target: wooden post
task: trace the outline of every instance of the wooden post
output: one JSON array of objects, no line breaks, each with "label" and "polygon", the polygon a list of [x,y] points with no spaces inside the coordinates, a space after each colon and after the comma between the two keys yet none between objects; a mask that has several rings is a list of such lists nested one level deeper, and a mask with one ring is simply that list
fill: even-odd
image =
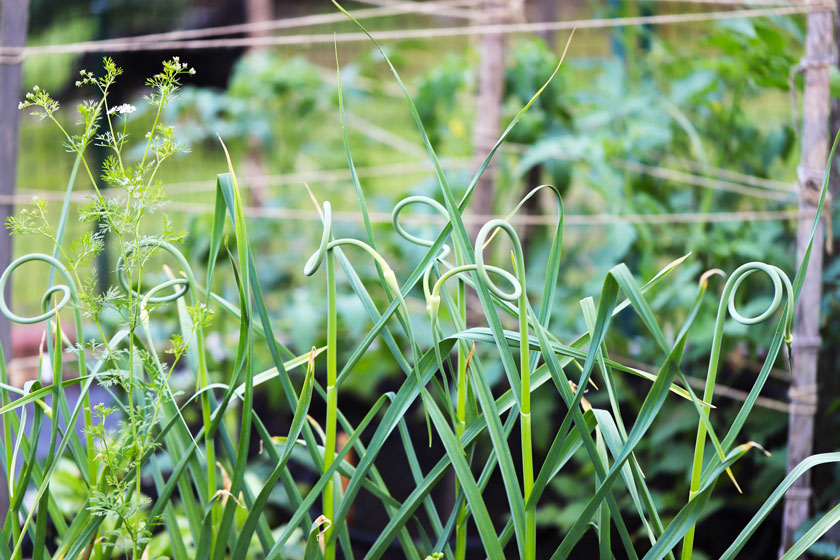
[{"label": "wooden post", "polygon": [[[797,238],[797,263],[801,262],[810,234],[813,216],[822,184],[827,155],[829,108],[829,71],[832,60],[832,14],[828,10],[811,12],[808,16],[808,26],[805,57],[800,65],[805,81],[803,107],[801,164],[799,168],[799,209],[811,213],[810,217],[800,219]],[[788,471],[812,453],[817,391],[817,358],[821,341],[819,332],[824,239],[824,224],[821,223],[816,235],[800,299],[798,303],[793,338],[793,377],[790,390],[790,411],[787,466]],[[806,472],[785,494],[781,553],[785,551],[793,544],[794,531],[808,518],[811,493],[811,474]]]},{"label": "wooden post", "polygon": [[[1,56],[0,61],[0,196],[10,196],[14,194],[16,181],[18,149],[19,113],[18,104],[22,97],[21,86],[21,60],[11,56]],[[2,9],[0,13],[0,46],[7,48],[19,48],[25,45],[28,22],[28,0],[2,0]],[[11,238],[4,226],[0,236],[0,271],[5,270],[11,259]],[[0,341],[8,360],[12,357],[10,322],[5,318],[0,318]],[[5,225],[6,219],[14,211],[11,203],[0,204],[0,225]],[[7,286],[7,302],[9,296],[10,282]]]},{"label": "wooden post", "polygon": [[[506,37],[505,33],[492,33],[481,36],[476,114],[473,132],[474,166],[475,170],[479,167],[495,144],[500,134],[501,112],[504,88]],[[492,161],[479,179],[473,197],[472,206],[474,213],[482,215],[492,214],[493,208],[496,164]],[[504,23],[507,19],[507,0],[484,2],[477,11],[481,18],[479,23],[488,24]],[[471,235],[475,235],[482,224],[474,224]]]},{"label": "wooden post", "polygon": [[[272,0],[247,0],[245,4],[246,12],[246,23],[261,23],[273,19],[273,9]],[[248,32],[249,37],[265,37],[271,34],[266,30],[252,30]]]},{"label": "wooden post", "polygon": [[[832,332],[826,331],[819,357],[818,366],[823,373],[819,379],[819,396],[814,430],[816,434],[830,434],[834,429],[835,415],[830,407],[840,396],[840,378],[836,374],[836,364],[840,363],[840,332]],[[813,472],[812,489],[817,494],[834,483],[835,474],[829,469],[820,469]],[[836,0],[834,15],[834,48],[835,58],[833,62],[836,69],[840,69],[840,15],[840,0]],[[833,141],[833,136],[840,128],[840,98],[833,97],[831,101],[831,114],[829,124],[829,146]],[[830,174],[829,192],[835,201],[840,197],[840,166],[836,157]],[[834,452],[836,445],[834,439],[829,437],[823,438],[817,437],[814,442],[814,453]],[[824,269],[837,265],[840,250],[826,251]],[[822,322],[825,327],[830,318],[824,318]],[[840,246],[835,238],[835,247]]]},{"label": "wooden post", "polygon": [[[266,175],[268,171],[265,161],[265,144],[252,137],[247,140],[248,145],[247,156],[245,160],[243,177],[261,177]],[[246,12],[246,22],[251,24],[267,22],[274,19],[273,0],[247,0],[245,4]],[[249,203],[254,206],[260,207],[264,206],[268,199],[268,190],[262,181],[252,181],[251,189],[249,189]],[[254,38],[267,37],[272,34],[267,30],[252,30],[248,31],[248,36]],[[252,53],[259,50],[265,50],[258,47],[253,47],[248,51]]]},{"label": "wooden post", "polygon": [[[0,55],[0,196],[10,196],[14,194],[16,181],[18,149],[19,115],[18,103],[21,99],[21,59],[12,56]],[[29,0],[2,0],[0,11],[0,47],[9,48],[19,48],[25,45],[28,22],[28,8]],[[7,363],[12,358],[11,325],[7,318],[0,316],[0,342],[5,353]],[[10,264],[12,253],[12,245],[11,238],[4,226],[0,236],[0,272]],[[0,475],[0,519],[5,520],[8,510],[8,496],[5,476]],[[0,207],[0,224],[5,225],[6,219],[13,213],[13,204],[4,202]],[[5,296],[9,302],[11,289],[11,282],[7,284]]]},{"label": "wooden post", "polygon": [[[537,21],[543,22],[554,21],[556,16],[556,10],[557,4],[555,0],[537,0]],[[555,32],[553,31],[545,30],[537,34],[542,37],[550,48],[554,48],[554,40]]]}]

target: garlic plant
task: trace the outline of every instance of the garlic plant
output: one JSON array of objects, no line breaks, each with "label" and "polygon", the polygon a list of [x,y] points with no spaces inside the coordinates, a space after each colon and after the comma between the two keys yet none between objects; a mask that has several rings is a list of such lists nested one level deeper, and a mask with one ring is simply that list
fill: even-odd
[{"label": "garlic plant", "polygon": [[[21,559],[27,542],[35,559],[172,558],[176,559],[286,558],[295,539],[305,540],[304,558],[355,558],[348,517],[361,492],[380,503],[389,520],[363,552],[368,560],[396,554],[409,558],[464,559],[475,535],[488,559],[543,557],[534,512],[549,499],[549,485],[575,456],[591,465],[591,494],[551,558],[571,558],[590,526],[596,531],[600,557],[671,558],[682,542],[682,558],[692,558],[694,529],[718,482],[756,442],[738,443],[746,421],[789,335],[808,258],[791,279],[780,268],[758,262],[743,265],[726,280],[719,306],[703,395],[697,396],[687,383],[682,357],[702,302],[717,288],[712,275],[703,275],[686,319],[674,335],[666,333],[651,307],[648,294],[686,259],[678,259],[641,284],[623,263],[609,270],[598,298],[579,302],[589,330],[568,343],[552,333],[551,311],[562,272],[563,204],[556,188],[538,185],[524,200],[545,191],[557,201],[557,218],[545,268],[532,275],[512,220],[524,199],[507,218],[489,220],[472,241],[462,219],[480,176],[507,135],[545,87],[515,117],[464,189],[451,186],[407,92],[407,103],[440,185],[440,201],[412,195],[396,204],[392,217],[396,234],[427,251],[411,268],[396,267],[376,239],[346,132],[339,74],[339,111],[348,163],[364,226],[365,239],[334,237],[331,204],[322,203],[322,234],[302,272],[309,277],[326,263],[326,367],[318,367],[319,347],[296,356],[278,340],[259,279],[236,174],[226,148],[227,172],[218,175],[206,273],[200,279],[176,245],[184,236],[170,219],[149,220],[166,198],[156,174],[163,163],[182,149],[160,115],[192,68],[173,57],[148,83],[156,116],[136,158],[129,157],[131,105],[109,103],[108,94],[121,69],[106,58],[102,76],[83,71],[78,84],[99,93],[96,100],[80,104],[81,130],[71,135],[56,117],[58,102],[36,87],[20,106],[56,123],[75,162],[57,227],[50,224],[45,202],[37,201],[8,222],[13,234],[42,236],[54,246],[53,253],[18,257],[0,277],[0,291],[19,268],[39,262],[50,266],[50,283],[37,316],[22,316],[0,298],[0,311],[15,323],[44,324],[46,345],[41,371],[51,369],[52,376],[13,388],[0,361],[0,414],[5,444],[0,460],[9,481],[10,511],[3,521],[0,560]],[[658,509],[635,450],[670,397],[696,414],[696,445],[691,473],[691,493],[676,511]],[[726,317],[746,325],[775,320],[777,326],[760,373],[733,423],[724,427],[712,409]],[[356,425],[342,412],[339,391],[374,342],[386,345],[403,377],[396,392],[379,395]],[[615,315],[634,312],[660,351],[657,372],[642,371],[610,357],[608,333]],[[533,451],[531,395],[542,387],[563,403],[565,412],[544,458]],[[728,559],[739,553],[797,477],[817,465],[840,462],[840,452],[810,457],[784,479],[723,556]],[[355,348],[339,346],[336,298],[347,286],[360,301],[371,326]],[[379,455],[390,438],[400,437],[414,487],[404,500],[396,499],[380,473]],[[239,325],[232,360],[216,368],[204,341],[215,315],[231,316]],[[271,434],[254,406],[255,394],[269,383],[284,397],[290,422],[286,434]],[[428,435],[446,450],[429,471],[421,469],[417,449],[430,443],[411,439],[405,417],[415,403],[426,413]],[[757,316],[745,316],[736,305],[744,280],[760,271],[775,287],[770,305]],[[70,518],[56,505],[57,468],[71,461],[82,483],[84,506]],[[432,239],[407,231],[399,218],[411,205],[426,205],[444,220]],[[97,228],[73,241],[65,238],[72,194],[78,183],[93,190],[78,216]],[[118,249],[111,289],[97,291],[92,264],[107,239]],[[784,557],[797,558],[840,518],[840,508],[834,507]],[[483,493],[498,468],[510,515],[501,519],[489,508]],[[637,411],[623,403],[616,378],[629,375],[647,394]],[[86,150],[93,142],[111,151],[98,175],[88,166]],[[153,321],[167,310],[177,319],[178,331],[162,341]],[[308,485],[301,484],[290,465],[296,448],[314,474]],[[467,294],[476,293],[485,326],[467,326]],[[456,478],[446,508],[430,496],[449,472]],[[169,279],[150,286],[152,257],[169,261]],[[509,239],[513,258],[495,261],[492,241],[499,232]],[[357,271],[373,264],[379,284],[373,296]],[[221,274],[237,290],[232,302],[212,290]],[[182,394],[172,388],[176,370],[192,377],[194,388]],[[595,405],[583,395],[591,384],[606,392],[608,406]],[[255,476],[252,437],[271,470]],[[290,506],[280,513],[269,501],[281,485]],[[326,403],[324,419],[309,416],[313,397]],[[41,427],[50,430],[49,452],[39,454]],[[65,375],[65,354],[75,354],[78,373]],[[91,390],[97,385],[109,393],[109,402],[94,402]],[[426,306],[428,321],[412,321],[415,308]],[[504,373],[499,385],[489,383],[491,366]],[[397,71],[380,49],[400,88],[406,91]],[[825,203],[828,167],[817,216]],[[193,408],[200,420],[192,424],[186,420]],[[618,499],[627,495],[631,506],[623,509]],[[73,338],[61,328],[72,320]],[[416,519],[422,507],[429,525]],[[541,287],[525,280],[542,276]],[[518,432],[516,454],[509,440]],[[339,429],[348,436],[339,449]],[[714,450],[704,457],[707,439]]]}]

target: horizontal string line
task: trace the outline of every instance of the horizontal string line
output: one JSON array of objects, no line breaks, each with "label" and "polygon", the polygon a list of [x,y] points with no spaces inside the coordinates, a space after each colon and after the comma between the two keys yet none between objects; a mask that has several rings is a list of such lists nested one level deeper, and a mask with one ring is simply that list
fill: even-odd
[{"label": "horizontal string line", "polygon": [[[780,185],[788,185],[786,191],[777,193],[754,189],[732,182],[699,175],[695,175],[679,170],[650,165],[641,164],[632,160],[614,159],[612,163],[629,171],[689,185],[728,191],[747,195],[792,202],[795,185],[778,182],[774,182]],[[340,181],[350,177],[350,171],[344,167],[337,169],[287,173],[283,174],[242,176],[243,189],[268,187],[307,182],[311,183]],[[421,161],[387,164],[355,168],[360,177],[385,177],[434,170],[430,163]],[[20,191],[13,195],[0,195],[0,204],[26,204],[35,197],[50,201],[63,200],[66,194],[59,191],[38,191],[33,189]],[[167,184],[167,193],[175,195],[214,191],[216,185],[210,181],[186,181]],[[449,169],[464,166],[470,163],[470,158],[445,158],[441,160],[442,167]],[[75,191],[71,196],[72,201],[83,201],[97,193],[93,190]],[[736,174],[742,181],[747,182],[751,179],[764,180],[761,178],[722,170],[716,170],[722,174],[731,173],[733,178]],[[692,165],[689,159],[680,162],[688,166]]]},{"label": "horizontal string line", "polygon": [[[177,30],[166,32],[57,45],[50,47],[83,46],[97,47],[114,44],[137,43],[148,43],[164,40],[180,40],[246,33],[294,29],[349,21],[346,15],[336,12],[278,19],[193,29]],[[448,8],[473,5],[481,0],[441,0],[432,2],[401,2],[373,8],[355,10],[350,13],[359,20],[409,13],[436,15],[445,15]],[[0,48],[0,54],[14,53],[14,49]]]},{"label": "horizontal string line", "polygon": [[[564,218],[564,224],[568,226],[599,226],[621,224],[673,224],[779,221],[813,217],[814,211],[784,210],[780,211],[744,211],[701,213],[625,214],[567,214]],[[320,217],[317,211],[282,208],[247,206],[242,209],[250,219],[279,219],[320,222]],[[517,215],[510,219],[511,223],[523,226],[547,226],[556,224],[556,217],[540,215]],[[192,214],[208,214],[213,212],[215,208],[212,204],[204,204],[172,202],[167,205],[168,210]],[[420,224],[445,224],[444,218],[433,215],[401,216],[401,222]],[[493,219],[506,219],[501,215],[464,214],[461,219],[468,224],[482,224]],[[357,212],[332,211],[332,221],[349,222],[361,222],[362,216]],[[370,220],[374,223],[391,223],[391,214],[384,212],[369,212]]]},{"label": "horizontal string line", "polygon": [[[808,5],[674,14],[667,14],[618,18],[583,19],[545,22],[474,25],[434,28],[375,31],[371,33],[379,41],[464,36],[509,33],[526,33],[580,29],[593,29],[643,25],[690,23],[695,22],[801,14],[821,10],[832,10],[830,6],[823,4]],[[89,42],[0,49],[0,54],[7,58],[17,58],[35,55],[98,52],[125,52],[185,49],[228,48],[291,45],[312,45],[322,43],[340,43],[369,41],[368,37],[362,32],[333,34],[329,33],[316,34],[200,40],[142,42],[113,40],[103,44]]]}]

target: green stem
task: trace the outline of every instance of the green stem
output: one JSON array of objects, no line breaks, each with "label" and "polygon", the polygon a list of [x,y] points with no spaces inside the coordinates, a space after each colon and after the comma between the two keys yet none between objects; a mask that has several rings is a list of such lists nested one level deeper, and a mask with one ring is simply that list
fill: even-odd
[{"label": "green stem", "polygon": [[[327,406],[325,448],[323,465],[324,473],[330,468],[334,460],[336,446],[337,392],[337,321],[336,298],[335,263],[331,250],[326,253],[328,297],[327,344]],[[335,510],[335,498],[334,477],[330,477],[323,491],[323,514],[332,522]],[[333,528],[329,527],[323,536],[325,545],[324,554],[326,560],[335,560],[335,540],[330,538]]]},{"label": "green stem", "polygon": [[[523,499],[527,505],[534,485],[531,420],[530,390],[530,362],[528,334],[527,298],[524,288],[524,271],[521,265],[516,268],[523,271],[519,276],[519,280],[523,287],[519,302],[521,387],[522,405],[520,413],[521,419],[521,436],[523,471]],[[526,533],[525,556],[526,560],[534,560],[536,556],[536,503],[526,509]]]},{"label": "green stem", "polygon": [[[475,250],[476,270],[480,279],[484,282],[490,292],[505,300],[518,300],[518,314],[520,334],[520,384],[521,392],[520,415],[521,448],[523,476],[523,499],[527,505],[534,486],[530,391],[530,350],[528,336],[528,311],[529,307],[526,290],[524,258],[521,243],[514,228],[506,220],[494,219],[483,225],[476,237]],[[514,287],[513,292],[504,292],[489,278],[488,271],[501,273],[503,269],[487,266],[484,262],[484,249],[489,236],[500,229],[505,232],[511,240],[513,261],[516,275],[515,282],[508,280]],[[525,514],[525,529],[523,554],[524,560],[534,560],[536,556],[536,502],[527,507]],[[501,274],[507,278],[509,273]]]},{"label": "green stem", "polygon": [[[456,384],[456,422],[455,431],[460,440],[466,429],[466,410],[468,391],[467,362],[469,358],[469,345],[464,341],[460,341],[458,345],[457,379]],[[434,242],[412,234],[403,227],[399,220],[399,216],[402,210],[411,204],[423,204],[433,209],[447,220],[448,214],[446,208],[432,198],[421,196],[410,196],[397,203],[392,213],[392,223],[398,234],[410,242],[420,246],[432,247]],[[455,560],[464,560],[466,556],[467,528],[467,507],[465,501],[460,507],[456,521],[456,537]],[[433,299],[429,285],[429,279],[433,267],[429,266],[423,276],[423,286],[429,312],[432,316],[432,333],[437,333],[436,318],[440,299],[436,291]],[[460,319],[460,325],[466,326],[466,283],[459,278],[457,290],[457,310],[454,314]],[[460,249],[455,251],[456,270],[471,270],[475,267],[464,269],[465,259]],[[438,365],[443,375],[442,360],[438,351],[438,340],[435,340],[435,349]],[[444,244],[442,252],[437,258],[441,263],[450,250]],[[460,489],[460,485],[456,477],[454,492],[456,502]]]},{"label": "green stem", "polygon": [[[342,245],[351,245],[362,249],[370,255],[381,268],[386,287],[386,293],[392,292],[392,296],[398,299],[405,315],[405,323],[409,340],[414,340],[407,307],[394,273],[386,261],[373,247],[359,240],[350,238],[342,238],[331,241],[332,231],[331,206],[328,201],[323,203],[323,223],[324,227],[321,241],[317,250],[307,262],[304,268],[304,274],[310,276],[315,273],[323,261],[327,262],[328,305],[327,340],[327,413],[325,425],[325,446],[323,472],[327,472],[333,463],[336,452],[337,392],[337,324],[335,262],[333,249]],[[322,506],[323,514],[332,524],[335,513],[336,498],[335,475],[327,481],[322,493]],[[335,560],[335,527],[331,524],[323,536],[325,560]],[[421,396],[426,397],[420,378],[415,366],[415,371],[421,391]],[[412,350],[416,352],[416,345],[412,343]],[[431,428],[429,432],[431,438]]]},{"label": "green stem", "polygon": [[[5,406],[11,402],[9,394],[5,387],[8,386],[8,382],[4,349],[0,345],[0,380],[4,388],[0,389],[0,406]],[[3,441],[6,442],[4,449],[6,457],[5,464],[11,466],[14,450],[13,446],[9,442],[13,441],[11,425],[10,419],[5,417],[1,419],[3,426]],[[10,521],[12,538],[12,542],[17,542],[20,534],[19,517],[16,511],[9,511],[7,515]],[[14,493],[13,485],[10,482],[8,490],[9,504],[13,503]],[[19,560],[23,556],[20,550],[13,560]],[[17,428],[22,431],[25,427],[19,423]]]},{"label": "green stem", "polygon": [[[752,325],[766,320],[780,307],[783,294],[787,291],[787,315],[789,319],[784,326],[786,340],[790,340],[790,332],[792,325],[794,298],[789,281],[782,271],[776,267],[758,262],[751,262],[741,266],[730,276],[724,287],[717,313],[706,381],[703,397],[704,402],[711,404],[719,366],[724,326],[728,308],[729,314],[738,322],[745,325]],[[772,280],[774,289],[773,300],[764,312],[751,317],[740,314],[735,306],[735,297],[738,289],[744,280],[756,271],[762,271]],[[710,413],[710,407],[703,407],[699,413],[703,415],[698,424],[690,481],[689,501],[693,500],[700,489],[707,430],[706,426]],[[688,560],[692,559],[695,530],[695,524],[684,535],[681,559]]]},{"label": "green stem", "polygon": [[[456,433],[460,441],[466,429],[467,381],[467,361],[469,356],[466,342],[462,341],[458,345],[457,384],[457,400],[456,411],[458,422]],[[466,502],[464,501],[461,505],[456,522],[456,545],[455,556],[456,560],[464,560],[466,555],[467,527]],[[463,281],[459,280],[457,286],[457,296],[458,314],[464,324],[466,324],[466,287]],[[454,488],[456,500],[459,492],[459,484],[456,477],[455,490]],[[462,264],[459,253],[456,257],[456,264]]]},{"label": "green stem", "polygon": [[[528,303],[526,294],[523,256],[518,242],[514,246],[515,261],[517,272],[517,279],[522,287],[519,299],[520,359],[521,395],[520,423],[523,470],[523,499],[527,505],[534,485],[534,473],[532,444],[530,366],[530,350],[528,336]],[[525,560],[534,560],[536,556],[536,504],[532,504],[526,511]]]},{"label": "green stem", "polygon": [[161,94],[160,103],[159,101],[156,114],[151,131],[150,130],[149,136],[140,165],[141,169],[143,167],[147,158],[152,142],[154,138],[154,134],[158,125],[161,113],[166,100],[166,94],[165,92]]}]

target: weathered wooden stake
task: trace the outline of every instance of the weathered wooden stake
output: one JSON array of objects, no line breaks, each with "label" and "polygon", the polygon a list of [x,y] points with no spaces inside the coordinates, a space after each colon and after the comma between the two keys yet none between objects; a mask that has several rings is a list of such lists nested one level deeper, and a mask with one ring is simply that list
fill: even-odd
[{"label": "weathered wooden stake", "polygon": [[[827,124],[829,120],[829,69],[832,62],[832,13],[828,10],[809,13],[805,57],[800,66],[805,82],[803,107],[801,164],[799,168],[799,207],[812,215],[800,219],[797,240],[797,263],[801,262],[810,234],[813,216],[823,178],[827,155]],[[790,412],[787,465],[788,471],[812,453],[817,393],[817,359],[821,340],[819,335],[824,236],[824,224],[821,223],[815,239],[800,299],[796,311],[796,320],[793,338],[793,377],[790,390]],[[785,551],[793,544],[794,531],[808,518],[811,493],[811,475],[807,472],[785,494],[781,553]]]},{"label": "weathered wooden stake", "polygon": [[[536,21],[546,22],[555,20],[556,16],[557,2],[554,0],[536,0],[537,7],[536,11],[537,15]],[[551,49],[554,47],[554,40],[555,32],[553,31],[545,30],[536,34],[543,38]]]},{"label": "weathered wooden stake", "polygon": [[[11,56],[2,56],[0,60],[0,196],[14,195],[17,171],[19,118],[18,104],[21,99],[21,60]],[[0,13],[0,46],[7,48],[19,48],[25,45],[28,22],[28,0],[2,0],[2,9]],[[3,226],[13,211],[12,204],[0,204],[0,226],[3,230],[0,234],[0,271],[4,270],[11,260],[11,238]],[[9,320],[4,317],[0,319],[0,339],[7,359],[11,359],[12,352]]]},{"label": "weathered wooden stake", "polygon": [[[243,171],[243,176],[263,176],[267,174],[268,170],[265,159],[265,146],[259,141],[251,137],[248,141],[248,149]],[[274,9],[272,0],[247,0],[245,4],[246,12],[246,22],[250,24],[262,23],[274,19]],[[264,184],[258,182],[253,184],[249,194],[251,205],[261,207],[266,203],[269,197],[268,190]],[[250,30],[248,36],[254,38],[271,36],[268,30],[258,30]],[[260,50],[265,50],[264,47],[253,47],[248,51],[253,52]]]},{"label": "weathered wooden stake", "polygon": [[[500,134],[501,112],[504,91],[505,53],[507,39],[504,33],[484,34],[481,39],[475,123],[473,131],[474,151],[474,169],[478,168],[494,145]],[[493,213],[494,188],[496,169],[496,162],[491,162],[478,181],[473,197],[472,208],[476,214],[488,215]],[[478,11],[481,20],[476,23],[489,24],[504,23],[508,17],[508,0],[492,0],[482,4]],[[477,224],[472,228],[474,236],[482,224]]]},{"label": "weathered wooden stake", "polygon": [[[19,120],[19,111],[17,106],[21,95],[21,60],[14,57],[2,56],[0,60],[0,196],[14,195],[17,169]],[[28,8],[29,0],[2,0],[0,11],[0,47],[18,48],[25,45],[28,22]],[[13,211],[13,206],[9,204],[0,204],[0,226],[3,230],[0,234],[0,271],[5,270],[11,260],[12,252],[11,238],[3,226]],[[11,334],[10,320],[0,315],[0,339],[7,361],[12,358]],[[7,482],[0,479],[0,520],[5,520],[8,510]],[[9,302],[11,288],[8,282],[5,296]]]},{"label": "weathered wooden stake", "polygon": [[[273,19],[273,4],[271,0],[247,0],[245,5],[246,11],[246,23],[259,23],[268,21]],[[264,37],[270,35],[266,30],[253,30],[249,32],[249,36],[254,37]]]}]

